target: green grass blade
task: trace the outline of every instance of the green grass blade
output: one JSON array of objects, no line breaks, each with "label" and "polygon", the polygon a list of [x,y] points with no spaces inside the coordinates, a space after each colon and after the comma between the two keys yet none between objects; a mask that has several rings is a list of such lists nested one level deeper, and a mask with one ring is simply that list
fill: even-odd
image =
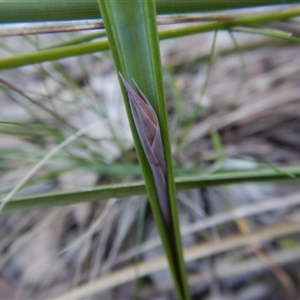
[{"label": "green grass blade", "polygon": [[217,159],[220,161],[224,161],[225,159],[225,154],[224,152],[222,143],[221,138],[217,130],[212,130],[211,133],[211,139],[213,147],[217,155]]},{"label": "green grass blade", "polygon": [[73,56],[81,55],[98,52],[99,51],[104,51],[109,49],[109,45],[107,40],[95,42],[82,44],[48,49],[35,52],[28,53],[11,56],[0,59],[0,70],[3,69],[13,68],[21,66],[30,65],[43,62],[56,60]]},{"label": "green grass blade", "polygon": [[[232,20],[207,22],[196,25],[191,25],[173,29],[163,30],[159,32],[159,39],[165,39],[174,38],[216,30],[228,29],[237,26],[248,26],[252,24],[259,24],[276,20],[285,20],[300,15],[300,7],[295,8],[291,8],[280,11],[274,12],[261,13],[251,16],[245,16],[233,18]],[[83,43],[83,44],[68,46],[52,49],[41,50],[37,52],[26,53],[2,58],[0,58],[0,70],[12,68],[38,63],[60,59],[73,56],[82,55],[108,50],[109,46],[107,39],[103,39],[103,40],[96,42]],[[272,37],[295,42],[299,42],[299,39],[290,37],[286,34],[277,34]],[[265,35],[265,32],[260,33]]]},{"label": "green grass blade", "polygon": [[126,108],[129,119],[140,164],[142,168],[148,194],[154,218],[159,231],[178,295],[179,299],[189,299],[187,279],[185,272],[179,228],[177,205],[173,171],[173,167],[168,126],[168,121],[166,105],[164,94],[157,28],[155,7],[153,1],[106,1],[104,0],[99,2],[107,34],[110,44],[117,70],[123,74],[126,79],[133,79],[145,95],[157,116],[161,133],[164,156],[166,160],[166,186],[167,190],[163,190],[169,195],[164,199],[170,202],[166,204],[170,213],[166,214],[171,217],[169,223],[162,205],[161,190],[160,185],[158,184],[155,170],[148,160],[149,156],[139,138],[127,92],[122,85]]},{"label": "green grass blade", "polygon": [[[96,0],[50,0],[25,0],[21,1],[11,0],[2,0],[0,3],[0,23],[11,22],[26,22],[49,21],[77,20],[88,19],[99,19],[99,14]],[[226,1],[222,0],[203,1],[187,0],[155,0],[158,14],[170,14],[198,12],[249,7],[267,5],[283,4],[283,1],[277,0],[230,0]],[[284,1],[284,4],[298,3],[300,1],[294,0]]]},{"label": "green grass blade", "polygon": [[[56,192],[45,194],[40,194],[32,196],[20,197],[10,200],[1,213],[5,214],[15,212],[59,206],[70,205],[83,202],[92,202],[110,199],[111,198],[120,198],[129,196],[145,194],[146,190],[143,182],[137,182],[133,183],[129,183],[101,186],[75,191]],[[287,181],[292,182],[289,175],[292,174],[294,179],[296,180],[300,179],[300,167],[280,167],[280,172],[270,168],[240,171],[229,171],[206,175],[199,175],[179,177],[175,179],[176,187],[177,190],[181,190],[204,187],[208,187],[229,184],[234,184],[248,182],[262,182]]]}]

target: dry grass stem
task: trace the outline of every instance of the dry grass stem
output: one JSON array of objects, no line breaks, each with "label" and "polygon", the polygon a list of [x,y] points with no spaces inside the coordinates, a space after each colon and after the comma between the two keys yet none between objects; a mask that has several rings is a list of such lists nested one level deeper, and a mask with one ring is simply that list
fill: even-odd
[{"label": "dry grass stem", "polygon": [[[299,193],[298,193],[287,196],[264,202],[258,203],[254,206],[253,204],[243,206],[232,210],[228,212],[219,213],[214,216],[209,217],[202,219],[198,221],[185,226],[181,228],[181,232],[182,236],[202,231],[206,229],[215,227],[225,223],[233,221],[237,219],[251,216],[271,211],[286,209],[300,204],[300,197]],[[139,252],[136,251],[136,248],[131,249],[120,255],[118,259],[118,264],[133,257],[138,254],[143,253],[161,245],[160,240],[156,238],[146,242],[139,247]]]},{"label": "dry grass stem", "polygon": [[[259,243],[274,239],[289,234],[298,233],[300,229],[298,223],[282,223],[275,226],[266,227],[256,232],[252,232],[248,234],[239,234],[226,238],[221,239],[220,241],[203,243],[187,248],[184,253],[186,263],[187,262],[191,261],[238,248],[238,247],[247,246],[253,243]],[[139,277],[142,277],[167,268],[167,260],[162,256],[142,263],[137,266],[136,265],[124,268],[121,270],[113,272],[94,281],[78,287],[69,292],[52,299],[50,300],[67,299],[78,299],[90,296],[112,288],[118,285],[135,280],[137,272],[136,268],[138,268]]]}]

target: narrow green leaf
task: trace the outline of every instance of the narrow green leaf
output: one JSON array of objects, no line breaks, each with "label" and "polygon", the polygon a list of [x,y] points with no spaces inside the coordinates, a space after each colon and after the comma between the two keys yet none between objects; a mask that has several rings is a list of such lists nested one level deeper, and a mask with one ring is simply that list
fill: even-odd
[{"label": "narrow green leaf", "polygon": [[[2,212],[4,214],[43,208],[70,205],[83,202],[92,202],[106,200],[113,198],[120,198],[129,196],[145,194],[146,191],[144,182],[137,182],[133,183],[129,183],[101,186],[75,191],[56,192],[45,194],[32,195],[24,197],[20,197],[10,200],[4,208]],[[206,175],[200,174],[199,175],[180,177],[175,180],[176,184],[176,189],[181,190],[222,185],[243,183],[246,182],[269,182],[282,181],[297,182],[300,178],[300,167],[279,167],[280,172],[273,169],[262,169],[239,171],[229,171]],[[290,174],[292,174],[295,181],[291,181]]]},{"label": "narrow green leaf", "polygon": [[217,130],[212,130],[211,133],[211,138],[214,150],[216,151],[217,156],[218,160],[223,161],[224,161],[225,157],[224,150],[223,152],[223,147],[222,143],[221,138]]},{"label": "narrow green leaf", "polygon": [[[142,182],[136,182],[134,183],[128,183],[94,187],[77,191],[56,192],[47,194],[34,195],[16,198],[9,201],[1,213],[10,213],[57,206],[70,205],[78,203],[105,200],[109,199],[113,197],[118,198],[137,195],[141,195],[145,193],[145,184]],[[224,172],[209,175],[200,173],[199,175],[180,177],[175,179],[176,185],[176,189],[181,190],[196,188],[248,182],[259,182],[285,180],[290,180],[290,174],[292,174],[294,179],[296,180],[300,179],[300,167],[283,167],[279,168],[280,172],[274,169],[264,169],[240,171]]]},{"label": "narrow green leaf", "polygon": [[[162,77],[162,71],[159,48],[159,42],[156,21],[156,15],[154,1],[137,0],[133,1],[118,1],[100,0],[99,3],[107,34],[117,70],[127,79],[132,78],[136,83],[137,91],[136,93],[124,79],[121,84],[127,112],[140,164],[142,169],[153,214],[169,264],[179,299],[189,299],[187,279],[185,272],[179,228],[177,206],[170,141],[168,127],[168,121]],[[151,137],[153,133],[150,128],[155,122],[160,130],[162,141],[162,149],[153,155],[155,147],[146,152],[144,147],[151,143]],[[161,168],[155,168],[152,158],[164,157],[166,170],[164,175]],[[153,121],[142,119],[142,115],[146,112]],[[144,104],[143,110],[138,111],[138,106]],[[161,180],[166,180],[166,184],[158,184]],[[135,105],[134,97],[138,103],[140,99],[139,105]],[[133,98],[130,100],[127,93]],[[148,122],[146,127],[143,122]],[[156,131],[153,136],[158,136]]]},{"label": "narrow green leaf", "polygon": [[[160,31],[159,36],[160,39],[166,39],[179,37],[194,34],[217,30],[228,29],[237,26],[247,26],[253,24],[259,24],[269,22],[276,20],[285,20],[300,15],[300,7],[287,9],[280,12],[272,12],[262,13],[251,16],[233,18],[233,19],[225,21],[217,21],[207,22],[195,25],[185,26],[179,28],[164,30]],[[96,42],[85,43],[77,45],[68,46],[52,49],[40,50],[40,51],[22,54],[1,58],[0,59],[0,70],[5,69],[14,68],[27,65],[60,59],[73,56],[94,53],[100,51],[104,51],[109,49],[109,45],[107,39],[103,39],[103,40]],[[291,41],[292,38],[285,35],[277,35],[273,37]],[[293,38],[294,43],[300,39]],[[145,87],[141,86],[142,90]]]},{"label": "narrow green leaf", "polygon": [[[7,22],[28,22],[47,21],[70,20],[95,19],[99,19],[99,14],[96,0],[50,0],[25,0],[21,1],[17,0],[2,0],[0,3],[0,23]],[[268,5],[285,4],[298,3],[298,0],[288,0],[284,1],[278,0],[213,0],[209,1],[181,0],[156,0],[157,14],[172,14],[198,12],[217,10],[230,9],[248,7]]]},{"label": "narrow green leaf", "polygon": [[298,37],[294,37],[292,33],[280,30],[278,30],[267,28],[261,28],[243,27],[237,27],[233,29],[233,31],[249,33],[257,35],[261,35],[269,37],[274,38],[285,40],[291,42],[300,42],[300,38]]}]

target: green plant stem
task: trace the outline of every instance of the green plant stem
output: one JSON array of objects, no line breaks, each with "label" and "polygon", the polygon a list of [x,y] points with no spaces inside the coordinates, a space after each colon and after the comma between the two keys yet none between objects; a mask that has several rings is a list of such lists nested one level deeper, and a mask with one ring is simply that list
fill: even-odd
[{"label": "green plant stem", "polygon": [[[145,186],[143,182],[119,184],[95,187],[76,191],[71,191],[57,192],[46,194],[41,194],[33,196],[20,197],[10,200],[4,208],[2,212],[4,214],[50,207],[70,205],[83,202],[90,202],[107,200],[114,197],[119,198],[137,195],[146,194]],[[176,189],[181,190],[197,188],[249,182],[263,182],[286,181],[292,182],[290,177],[286,174],[294,174],[294,181],[295,181],[300,179],[300,167],[280,167],[281,172],[270,169],[262,169],[241,171],[223,172],[208,175],[188,176],[175,179]]]},{"label": "green plant stem", "polygon": [[[98,19],[99,17],[98,5],[96,0],[50,0],[30,0],[25,1],[5,0],[0,1],[0,23],[15,22],[58,21],[92,19]],[[226,0],[228,1],[220,0],[203,1],[187,0],[183,1],[179,0],[156,0],[156,8],[158,14],[167,14],[192,13],[216,10],[243,8],[257,6],[283,4],[283,2],[279,0]],[[286,0],[284,4],[298,3],[298,0]]]},{"label": "green plant stem", "polygon": [[[154,1],[135,0],[129,1],[119,1],[99,0],[100,8],[117,71],[120,75],[120,82],[127,114],[131,129],[135,146],[145,182],[153,216],[161,238],[164,250],[168,260],[176,291],[179,299],[189,299],[189,294],[184,265],[179,227],[176,194],[173,171],[173,166],[168,125],[168,118],[162,76],[162,68],[160,58],[158,33],[157,32],[156,15]],[[145,120],[147,126],[142,129],[143,124],[137,113],[137,106],[133,108],[134,102],[132,97],[136,97],[134,91],[126,81],[134,80],[142,92],[140,92],[153,109],[152,115],[155,119],[157,137],[161,137],[160,146],[150,150],[152,142],[150,137],[145,134],[141,135],[144,129],[150,124]],[[158,140],[156,140],[154,144],[158,145]],[[161,158],[157,165],[157,158]]]},{"label": "green plant stem", "polygon": [[[215,21],[203,23],[196,25],[183,26],[183,27],[159,31],[159,39],[165,39],[174,38],[194,34],[217,30],[228,29],[235,26],[248,26],[254,24],[259,24],[277,20],[285,20],[300,15],[300,7],[288,9],[277,12],[260,13],[256,15],[250,16],[239,17],[224,21]],[[6,57],[0,59],[0,70],[18,67],[38,63],[60,59],[73,56],[82,55],[108,50],[109,46],[108,40],[104,38],[104,40],[76,45],[69,46],[52,49],[43,50],[36,52],[22,54]],[[299,41],[286,35],[275,35],[275,37],[293,42]]]}]

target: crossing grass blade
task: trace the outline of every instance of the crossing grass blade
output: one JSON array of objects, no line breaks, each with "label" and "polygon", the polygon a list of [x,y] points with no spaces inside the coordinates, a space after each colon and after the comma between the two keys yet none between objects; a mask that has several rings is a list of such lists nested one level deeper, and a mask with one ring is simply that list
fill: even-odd
[{"label": "crossing grass blade", "polygon": [[[72,205],[77,203],[107,200],[111,198],[121,198],[129,196],[145,194],[146,191],[144,182],[134,182],[136,183],[117,184],[111,185],[99,186],[92,188],[76,191],[52,192],[54,193],[32,195],[24,197],[19,197],[9,201],[1,213],[5,214],[23,211],[59,206]],[[300,167],[286,167],[279,170],[271,169],[263,169],[239,171],[230,171],[207,175],[200,174],[188,177],[187,176],[175,179],[176,189],[179,190],[189,189],[203,187],[208,187],[229,184],[234,184],[248,182],[264,182],[287,181],[292,182],[289,174],[293,174],[293,178],[296,183],[300,180]]]},{"label": "crossing grass blade", "polygon": [[[0,3],[0,23],[9,22],[27,22],[50,21],[80,20],[87,19],[95,19],[99,18],[99,11],[97,11],[97,0],[50,0],[25,0],[21,1],[9,0],[2,0]],[[299,2],[296,0],[287,0],[283,1],[279,0],[232,0],[228,1],[220,0],[205,1],[185,0],[156,0],[155,2],[158,14],[167,14],[190,13],[217,10],[240,8],[268,5],[288,4],[297,3]]]},{"label": "crossing grass blade", "polygon": [[[214,21],[206,22],[194,25],[185,26],[178,28],[173,28],[160,31],[159,36],[160,39],[168,39],[217,30],[229,29],[238,26],[251,26],[253,24],[260,24],[277,20],[286,20],[300,15],[300,7],[296,7],[285,9],[279,12],[278,11],[255,14],[251,16],[244,16],[238,17],[224,21]],[[109,44],[106,38],[96,42],[90,42],[54,48],[48,48],[43,50],[6,57],[0,59],[0,70],[12,68],[44,62],[56,60],[68,57],[93,53],[100,51],[105,51],[109,49]],[[269,30],[268,35],[273,32],[272,37],[291,42],[300,42],[299,38],[291,36],[287,34],[278,34],[277,30],[274,34],[274,30]],[[266,35],[266,31],[257,31],[258,34]],[[248,27],[248,31],[250,31],[249,27]]]}]

